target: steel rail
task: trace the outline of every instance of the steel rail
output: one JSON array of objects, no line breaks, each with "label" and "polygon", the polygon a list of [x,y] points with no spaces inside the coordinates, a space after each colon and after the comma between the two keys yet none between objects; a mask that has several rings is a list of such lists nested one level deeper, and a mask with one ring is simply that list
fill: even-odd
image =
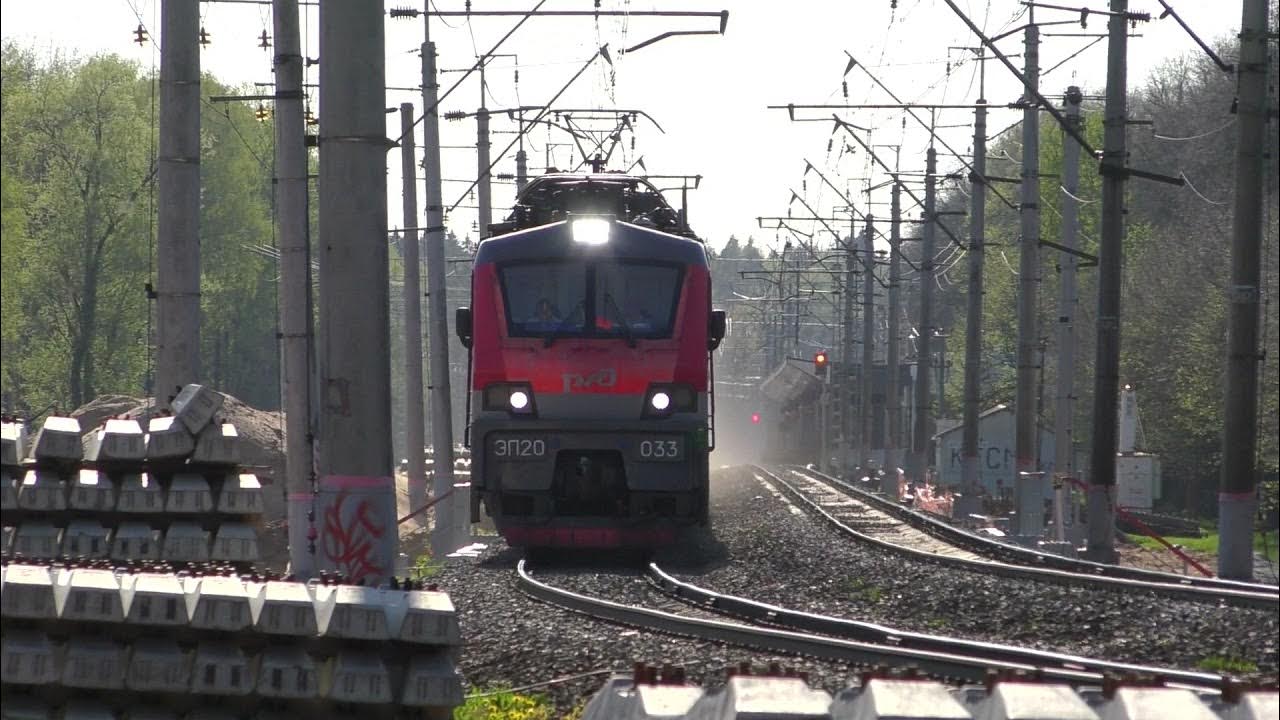
[{"label": "steel rail", "polygon": [[907,649],[982,657],[991,662],[1004,662],[1087,671],[1099,674],[1121,674],[1157,676],[1171,683],[1192,688],[1220,688],[1224,680],[1221,675],[1103,660],[1049,651],[904,631],[871,623],[798,611],[710,590],[676,579],[651,562],[648,567],[649,580],[665,593],[698,608],[795,631],[887,645]]},{"label": "steel rail", "polygon": [[786,492],[823,517],[841,532],[886,550],[925,561],[1009,577],[1049,582],[1069,586],[1092,585],[1114,591],[1148,591],[1188,600],[1218,602],[1239,606],[1275,610],[1280,607],[1280,597],[1274,594],[1234,590],[1225,590],[1185,584],[1174,584],[1088,574],[1051,568],[1006,563],[996,560],[972,560],[942,555],[884,541],[852,528],[832,515],[781,477],[759,466],[752,466],[778,483]]},{"label": "steel rail", "polygon": [[1078,685],[1098,685],[1103,679],[1099,673],[1063,667],[1041,667],[1037,665],[941,652],[918,650],[709,619],[694,618],[648,608],[624,604],[555,587],[534,578],[528,571],[525,559],[517,565],[517,583],[520,590],[534,599],[605,621],[676,635],[781,653],[806,656],[864,666],[891,664],[917,667],[921,673],[942,679],[981,682],[986,679],[988,671],[1022,671],[1049,680]]},{"label": "steel rail", "polygon": [[904,520],[913,526],[941,539],[981,554],[1014,563],[1050,567],[1093,575],[1140,580],[1150,582],[1240,591],[1249,593],[1270,594],[1280,603],[1280,586],[1224,579],[1182,575],[1145,569],[1113,565],[1066,557],[1000,542],[979,536],[956,527],[941,519],[907,508],[889,499],[862,489],[848,482],[815,470],[788,468],[796,472],[804,472],[836,486],[883,511],[888,512]]}]

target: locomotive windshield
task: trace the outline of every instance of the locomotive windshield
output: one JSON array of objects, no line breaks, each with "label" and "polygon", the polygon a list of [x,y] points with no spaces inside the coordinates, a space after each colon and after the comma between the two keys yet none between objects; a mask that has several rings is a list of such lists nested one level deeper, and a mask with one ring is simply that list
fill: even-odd
[{"label": "locomotive windshield", "polygon": [[510,264],[499,268],[509,337],[588,337],[663,338],[671,336],[680,292],[682,273],[680,266],[647,262],[606,261],[588,263],[574,261],[548,261]]}]

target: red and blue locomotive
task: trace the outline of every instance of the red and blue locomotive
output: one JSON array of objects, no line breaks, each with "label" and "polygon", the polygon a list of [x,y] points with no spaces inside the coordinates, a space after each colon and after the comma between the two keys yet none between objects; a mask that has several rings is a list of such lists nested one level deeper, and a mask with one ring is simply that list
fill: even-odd
[{"label": "red and blue locomotive", "polygon": [[710,452],[712,445],[711,353],[724,334],[724,312],[713,311],[706,249],[653,186],[640,177],[606,174],[551,174],[533,180],[518,197],[509,221],[492,226],[495,235],[479,243],[472,274],[471,307],[458,310],[457,331],[469,350],[468,439],[473,448],[471,517],[478,522],[481,504],[511,546],[645,547],[671,542],[678,526],[708,522]]}]

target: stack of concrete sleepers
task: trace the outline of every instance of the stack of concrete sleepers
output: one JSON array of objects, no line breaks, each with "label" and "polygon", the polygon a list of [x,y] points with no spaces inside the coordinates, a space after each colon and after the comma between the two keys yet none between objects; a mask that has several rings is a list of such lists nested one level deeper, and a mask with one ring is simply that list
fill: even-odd
[{"label": "stack of concrete sleepers", "polygon": [[347,585],[334,575],[308,583],[254,569],[259,552],[255,524],[264,509],[261,484],[253,474],[240,472],[241,450],[234,426],[216,421],[222,395],[190,384],[173,400],[172,413],[149,420],[146,433],[135,419],[111,418],[82,438],[75,418],[50,417],[29,443],[25,424],[7,419],[3,424],[3,514],[5,542],[0,581],[0,678],[4,717],[120,718],[186,718],[331,717],[341,709],[368,717],[447,717],[463,697],[455,664],[460,638],[453,605],[445,593],[413,589],[407,581],[382,588]]},{"label": "stack of concrete sleepers", "polygon": [[639,664],[633,676],[615,676],[591,699],[581,716],[582,720],[840,720],[1258,720],[1274,720],[1280,713],[1280,694],[1272,689],[1239,689],[1230,693],[1196,692],[1186,688],[1110,683],[1104,688],[1073,688],[1067,685],[1021,679],[994,682],[988,687],[958,687],[924,679],[870,678],[833,696],[808,686],[803,677],[735,675],[719,688],[707,689],[685,684],[680,677],[660,677],[651,669]]},{"label": "stack of concrete sleepers", "polygon": [[12,708],[30,708],[35,717],[72,717],[77,708],[104,714],[74,717],[117,717],[116,713],[147,711],[157,718],[206,717],[198,713],[217,710],[217,717],[328,717],[341,705],[368,717],[445,717],[462,699],[461,681],[453,666],[460,639],[456,614],[447,594],[432,591],[294,582],[267,576],[188,572],[122,572],[95,567],[88,561],[50,566],[8,562],[0,570],[0,680],[4,685],[6,718]]},{"label": "stack of concrete sleepers", "polygon": [[5,448],[3,468],[5,555],[15,558],[107,559],[115,563],[160,561],[175,563],[224,562],[247,568],[258,559],[258,538],[254,527],[264,508],[261,483],[255,475],[239,471],[241,451],[235,427],[215,420],[223,396],[200,385],[188,385],[173,402],[173,413],[149,419],[146,430],[133,418],[109,418],[82,437],[77,419],[53,416],[45,419],[26,457],[25,425],[16,421],[4,422]]}]

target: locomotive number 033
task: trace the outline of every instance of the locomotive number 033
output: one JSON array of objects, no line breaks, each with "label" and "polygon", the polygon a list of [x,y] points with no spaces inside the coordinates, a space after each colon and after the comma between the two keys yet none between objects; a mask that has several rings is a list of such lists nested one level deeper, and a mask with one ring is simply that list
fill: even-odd
[{"label": "locomotive number 033", "polygon": [[492,454],[498,458],[509,460],[536,460],[545,458],[547,454],[547,443],[543,438],[520,437],[496,437],[491,440],[490,445]]},{"label": "locomotive number 033", "polygon": [[633,449],[634,457],[642,461],[680,461],[684,459],[684,445],[682,439],[677,437],[657,437],[639,440],[635,443]]}]

